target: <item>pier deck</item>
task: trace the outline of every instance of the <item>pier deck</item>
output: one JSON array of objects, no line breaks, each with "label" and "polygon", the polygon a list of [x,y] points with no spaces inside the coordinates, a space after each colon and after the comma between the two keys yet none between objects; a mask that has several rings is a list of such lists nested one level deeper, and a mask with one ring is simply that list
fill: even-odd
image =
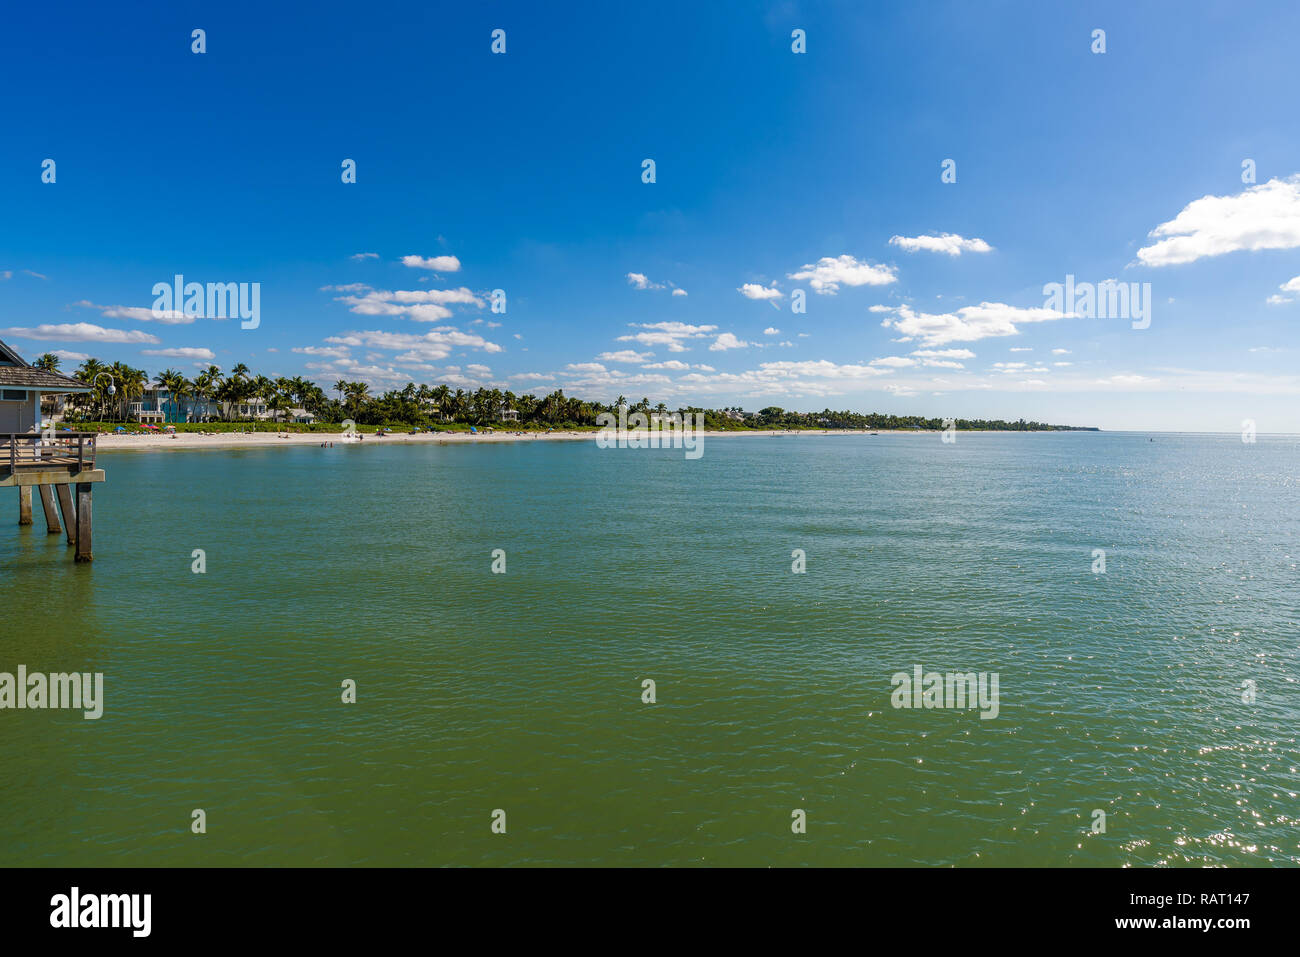
[{"label": "pier deck", "polygon": [[63,432],[52,436],[38,433],[0,433],[0,487],[19,487],[19,525],[32,525],[32,489],[38,490],[49,534],[61,534],[66,527],[68,545],[75,548],[75,561],[92,562],[92,484],[105,481],[104,471],[95,467],[95,434]]}]

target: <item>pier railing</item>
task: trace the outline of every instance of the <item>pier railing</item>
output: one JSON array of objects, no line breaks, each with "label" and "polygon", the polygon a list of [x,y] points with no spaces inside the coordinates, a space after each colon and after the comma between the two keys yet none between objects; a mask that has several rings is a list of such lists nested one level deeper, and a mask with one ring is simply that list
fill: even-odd
[{"label": "pier railing", "polygon": [[0,468],[7,467],[10,472],[26,468],[54,468],[65,467],[80,472],[94,467],[97,434],[88,432],[66,432],[49,433],[0,433]]}]

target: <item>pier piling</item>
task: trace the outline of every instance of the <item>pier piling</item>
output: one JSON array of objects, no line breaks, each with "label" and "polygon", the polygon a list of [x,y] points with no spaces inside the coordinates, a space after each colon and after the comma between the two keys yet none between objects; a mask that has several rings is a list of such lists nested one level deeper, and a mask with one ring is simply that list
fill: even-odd
[{"label": "pier piling", "polygon": [[46,520],[48,534],[58,534],[62,532],[52,490],[50,486],[42,484],[38,488],[40,497]]},{"label": "pier piling", "polygon": [[21,526],[32,525],[32,492],[30,486],[21,486],[19,489],[19,515],[18,524]]},{"label": "pier piling", "polygon": [[76,512],[73,501],[70,485],[66,483],[60,483],[55,487],[66,534],[68,546],[75,546],[77,538],[77,527]]},{"label": "pier piling", "polygon": [[76,524],[77,529],[75,561],[79,563],[93,561],[91,534],[92,518],[92,505],[91,500],[93,485],[89,483],[77,483]]}]

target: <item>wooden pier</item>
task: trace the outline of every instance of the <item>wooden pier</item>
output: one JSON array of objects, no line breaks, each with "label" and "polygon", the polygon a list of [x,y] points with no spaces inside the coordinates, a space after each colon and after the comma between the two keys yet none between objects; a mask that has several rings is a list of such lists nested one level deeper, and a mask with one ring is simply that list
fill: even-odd
[{"label": "wooden pier", "polygon": [[[26,363],[16,351],[0,341],[0,487],[15,486],[19,491],[19,525],[32,525],[33,488],[38,491],[49,534],[60,534],[66,528],[68,544],[75,548],[76,562],[92,562],[92,491],[94,484],[105,481],[105,473],[95,467],[96,433],[55,431],[53,414],[47,422],[42,415],[42,398],[48,396],[90,393],[92,384]],[[115,389],[110,381],[109,394]]]},{"label": "wooden pier", "polygon": [[68,546],[75,548],[75,562],[93,561],[92,538],[92,492],[94,484],[105,481],[104,471],[95,467],[96,433],[63,432],[54,434],[30,433],[0,433],[0,487],[16,486],[19,491],[19,525],[32,525],[33,488],[39,494],[49,535],[66,533]]}]

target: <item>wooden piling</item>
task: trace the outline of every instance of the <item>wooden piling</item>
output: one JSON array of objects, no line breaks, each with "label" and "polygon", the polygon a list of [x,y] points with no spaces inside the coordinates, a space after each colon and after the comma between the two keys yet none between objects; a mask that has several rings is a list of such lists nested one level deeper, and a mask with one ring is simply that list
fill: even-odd
[{"label": "wooden piling", "polygon": [[19,517],[18,524],[21,526],[28,525],[32,525],[32,492],[30,486],[19,486]]},{"label": "wooden piling", "polygon": [[92,504],[91,500],[93,485],[89,483],[77,483],[76,517],[77,529],[75,562],[89,562],[93,561],[91,536],[92,518]]},{"label": "wooden piling", "polygon": [[62,532],[54,499],[54,495],[49,485],[38,485],[39,493],[47,524],[47,534],[58,534]]},{"label": "wooden piling", "polygon": [[66,532],[68,546],[74,546],[76,542],[76,514],[72,496],[72,492],[69,483],[60,483],[55,486],[59,505]]}]

